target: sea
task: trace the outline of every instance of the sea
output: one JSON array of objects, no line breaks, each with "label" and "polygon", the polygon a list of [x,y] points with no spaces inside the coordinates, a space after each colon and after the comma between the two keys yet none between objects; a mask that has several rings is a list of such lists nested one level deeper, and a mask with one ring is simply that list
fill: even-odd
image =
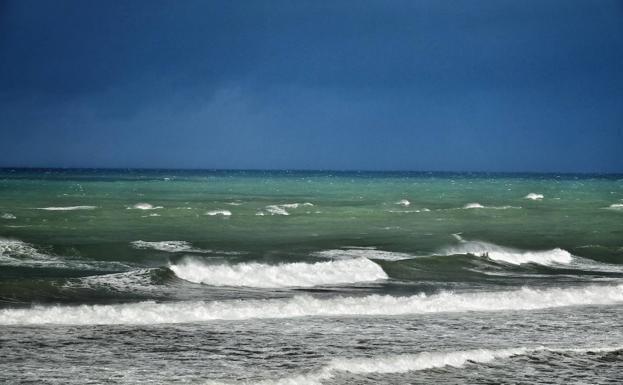
[{"label": "sea", "polygon": [[0,169],[0,384],[566,384],[623,384],[623,175],[394,172],[53,169]]}]

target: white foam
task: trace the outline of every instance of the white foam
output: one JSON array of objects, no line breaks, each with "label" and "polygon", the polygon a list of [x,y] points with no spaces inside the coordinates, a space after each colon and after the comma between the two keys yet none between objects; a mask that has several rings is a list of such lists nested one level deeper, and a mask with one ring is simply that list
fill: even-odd
[{"label": "white foam", "polygon": [[524,199],[533,200],[541,200],[545,197],[544,196],[543,194],[533,193],[528,193],[524,198]]},{"label": "white foam", "polygon": [[608,208],[608,209],[615,210],[623,210],[623,204],[619,203],[614,203],[616,204],[611,204]]},{"label": "white foam", "polygon": [[38,210],[55,211],[64,211],[85,210],[92,210],[97,208],[97,206],[68,206],[64,207],[47,207],[37,208]]},{"label": "white foam", "polygon": [[161,209],[164,207],[162,206],[153,206],[152,204],[148,203],[138,203],[130,207],[127,208],[130,209],[149,210]]},{"label": "white foam", "polygon": [[138,249],[151,249],[155,250],[175,253],[176,252],[185,252],[206,253],[211,252],[211,250],[207,250],[195,248],[187,241],[148,241],[139,240],[131,242],[132,246]]},{"label": "white foam", "polygon": [[252,263],[209,265],[192,259],[188,259],[169,267],[178,277],[188,281],[215,286],[240,286],[266,288],[291,287],[309,287],[323,285],[348,284],[362,282],[368,282],[389,278],[380,266],[365,258],[313,263],[291,263],[275,265]]},{"label": "white foam", "polygon": [[212,216],[218,216],[216,215],[225,216],[230,216],[232,215],[231,211],[227,210],[212,210],[207,212],[206,211],[205,215]]},{"label": "white foam", "polygon": [[486,242],[478,241],[466,241],[456,234],[455,235],[460,241],[459,245],[447,247],[437,254],[447,255],[462,254],[470,254],[491,259],[492,260],[515,265],[530,263],[545,265],[560,264],[568,264],[572,262],[573,257],[568,251],[558,248],[550,250],[538,251],[533,251],[519,250],[501,246]]},{"label": "white foam", "polygon": [[410,201],[406,199],[402,199],[398,201],[394,204],[404,206],[406,207],[410,205]]},{"label": "white foam", "polygon": [[285,216],[289,215],[289,213],[284,207],[277,205],[270,205],[265,207],[265,210],[268,214],[273,215],[285,215]]},{"label": "white foam", "polygon": [[338,259],[362,258],[382,260],[395,261],[415,258],[416,256],[410,254],[398,252],[394,252],[382,250],[378,250],[373,247],[369,248],[352,248],[338,249],[324,250],[313,253],[313,255],[318,257]]},{"label": "white foam", "polygon": [[80,325],[103,324],[140,324],[189,323],[216,320],[242,320],[262,318],[288,318],[308,316],[383,316],[428,313],[481,311],[485,312],[506,311],[522,311],[557,307],[618,304],[623,302],[623,285],[609,286],[592,286],[569,288],[532,289],[526,288],[510,291],[460,293],[444,292],[432,295],[423,294],[405,297],[397,297],[386,295],[373,295],[362,297],[336,297],[329,299],[320,299],[305,295],[283,299],[215,301],[211,302],[199,301],[157,303],[152,301],[128,304],[35,307],[24,309],[0,309],[0,325],[29,324],[71,324]]},{"label": "white foam", "polygon": [[16,219],[16,216],[10,213],[5,213],[1,215],[0,218],[9,220],[14,219]]}]

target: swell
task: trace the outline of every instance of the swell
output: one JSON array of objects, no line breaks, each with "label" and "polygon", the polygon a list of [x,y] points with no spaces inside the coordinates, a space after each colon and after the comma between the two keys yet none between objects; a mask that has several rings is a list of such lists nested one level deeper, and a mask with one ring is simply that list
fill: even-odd
[{"label": "swell", "polygon": [[443,292],[432,295],[422,294],[404,297],[397,297],[386,295],[372,295],[361,297],[336,297],[328,299],[320,299],[305,295],[283,299],[173,302],[169,303],[144,302],[115,305],[97,305],[34,307],[23,309],[8,308],[0,311],[0,325],[45,324],[70,324],[74,325],[190,323],[217,320],[238,320],[272,318],[289,318],[311,316],[391,316],[430,313],[481,311],[485,312],[508,311],[522,311],[571,306],[602,305],[623,303],[623,285],[596,286],[596,285],[572,288],[531,289],[527,288],[510,291],[462,293]]},{"label": "swell", "polygon": [[[509,359],[516,356],[528,356],[543,352],[582,354],[610,353],[620,351],[623,347],[569,348],[549,348],[541,346],[535,347],[518,347],[502,349],[477,349],[453,351],[425,352],[410,354],[379,356],[368,358],[339,358],[333,359],[319,369],[311,372],[277,379],[259,381],[253,383],[259,385],[281,385],[296,384],[319,385],[335,376],[338,372],[346,372],[352,374],[379,374],[402,373],[447,367],[460,368],[472,363],[485,364],[498,360]],[[219,382],[207,382],[215,385]]]}]

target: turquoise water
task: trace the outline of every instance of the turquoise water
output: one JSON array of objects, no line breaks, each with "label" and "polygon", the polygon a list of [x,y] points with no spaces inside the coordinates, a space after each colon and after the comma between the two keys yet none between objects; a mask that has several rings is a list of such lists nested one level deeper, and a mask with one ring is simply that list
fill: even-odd
[{"label": "turquoise water", "polygon": [[[0,170],[0,329],[9,332],[0,337],[0,381],[20,383],[25,381],[71,383],[86,378],[96,383],[202,383],[211,382],[328,383],[535,383],[558,378],[555,383],[603,383],[620,380],[623,296],[623,175],[597,175],[222,171],[140,170],[6,170]],[[54,365],[71,366],[81,377],[70,375]]]}]

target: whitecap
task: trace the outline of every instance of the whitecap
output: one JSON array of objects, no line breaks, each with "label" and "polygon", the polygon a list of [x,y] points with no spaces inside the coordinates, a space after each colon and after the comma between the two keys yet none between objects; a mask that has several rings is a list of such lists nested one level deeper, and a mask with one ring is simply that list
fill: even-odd
[{"label": "whitecap", "polygon": [[10,213],[5,213],[1,215],[0,218],[9,220],[14,219],[16,219],[16,216]]},{"label": "whitecap", "polygon": [[218,216],[216,215],[225,216],[230,216],[232,215],[231,211],[227,210],[212,210],[207,212],[206,211],[205,215],[212,216]]},{"label": "whitecap", "polygon": [[187,259],[169,267],[180,278],[192,282],[215,286],[239,286],[265,288],[294,287],[310,287],[324,285],[349,284],[361,282],[369,282],[389,278],[380,266],[366,258],[313,263],[288,263],[273,265],[250,263],[209,265],[193,259]]},{"label": "whitecap", "polygon": [[149,210],[161,209],[164,207],[162,206],[153,206],[152,204],[148,203],[138,203],[130,207],[127,208],[130,209]]},{"label": "whitecap", "polygon": [[544,196],[543,194],[533,193],[528,193],[524,198],[524,199],[533,200],[541,200],[545,197]]},{"label": "whitecap", "polygon": [[255,214],[261,216],[266,214],[273,215],[282,215],[286,216],[291,214],[285,209],[296,209],[300,207],[310,207],[315,206],[309,202],[304,203],[289,203],[274,205],[269,205],[265,207],[263,211],[259,211]]},{"label": "whitecap", "polygon": [[623,210],[623,204],[619,203],[614,203],[616,204],[612,204],[606,209],[615,210]]},{"label": "whitecap", "polygon": [[465,209],[471,209],[480,208],[484,208],[484,206],[478,203],[469,203],[462,207]]},{"label": "whitecap", "polygon": [[92,210],[97,208],[97,206],[68,206],[64,207],[47,207],[37,208],[38,210],[55,211],[64,211],[85,210]]},{"label": "whitecap", "polygon": [[409,200],[406,199],[402,199],[394,203],[397,205],[405,206],[406,207],[410,205],[411,204]]},{"label": "whitecap", "polygon": [[306,295],[277,299],[212,301],[191,301],[158,303],[151,301],[127,304],[66,306],[37,306],[29,308],[7,308],[0,310],[0,325],[30,324],[63,324],[82,325],[105,324],[142,324],[189,323],[216,320],[240,320],[270,318],[288,318],[310,316],[386,316],[431,313],[480,311],[485,312],[512,311],[524,311],[559,307],[618,304],[623,302],[623,285],[607,286],[592,285],[583,287],[538,289],[525,288],[509,291],[457,293],[447,292],[431,295],[422,294],[404,297],[396,297],[388,295],[371,295],[363,297],[335,297],[328,299],[321,299]]}]

